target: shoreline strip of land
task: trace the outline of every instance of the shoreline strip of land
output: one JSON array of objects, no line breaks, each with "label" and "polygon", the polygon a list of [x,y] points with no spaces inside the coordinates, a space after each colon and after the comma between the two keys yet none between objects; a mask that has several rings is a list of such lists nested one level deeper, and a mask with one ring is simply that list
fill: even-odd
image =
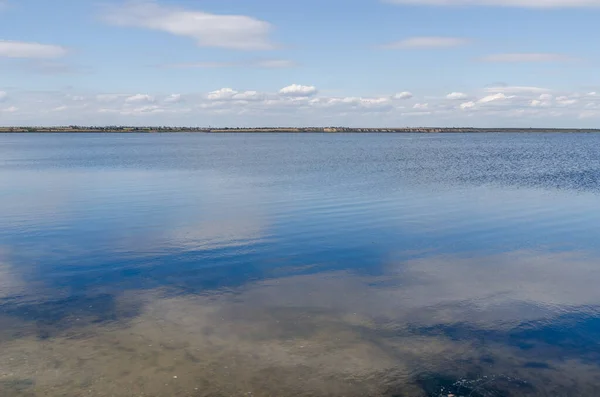
[{"label": "shoreline strip of land", "polygon": [[326,127],[304,127],[300,128],[288,127],[231,128],[193,127],[178,127],[154,126],[140,127],[118,126],[52,126],[48,127],[0,127],[0,133],[599,133],[600,129],[562,128],[487,128],[465,127],[416,127],[382,128]]}]

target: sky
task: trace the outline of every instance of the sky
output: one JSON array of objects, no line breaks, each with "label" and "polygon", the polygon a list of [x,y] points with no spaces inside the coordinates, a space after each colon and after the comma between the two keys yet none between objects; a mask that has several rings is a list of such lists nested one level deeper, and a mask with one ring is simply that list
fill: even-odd
[{"label": "sky", "polygon": [[600,54],[598,24],[600,17],[600,0],[127,0],[0,0],[0,125],[154,125],[226,127],[299,126],[402,127],[407,126],[534,127],[600,128]]}]

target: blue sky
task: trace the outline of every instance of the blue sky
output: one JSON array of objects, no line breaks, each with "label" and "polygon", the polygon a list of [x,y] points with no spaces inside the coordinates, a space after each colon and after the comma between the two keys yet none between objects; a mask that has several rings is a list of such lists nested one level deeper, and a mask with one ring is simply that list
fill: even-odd
[{"label": "blue sky", "polygon": [[300,2],[265,0],[0,0],[0,125],[48,125],[81,124],[267,126],[279,125],[418,126],[487,126],[600,127],[600,51],[597,47],[600,0],[305,0]]}]

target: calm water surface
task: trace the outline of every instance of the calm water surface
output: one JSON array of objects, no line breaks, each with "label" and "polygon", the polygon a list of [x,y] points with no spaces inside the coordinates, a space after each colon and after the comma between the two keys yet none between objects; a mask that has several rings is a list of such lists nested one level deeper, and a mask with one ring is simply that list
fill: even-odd
[{"label": "calm water surface", "polygon": [[0,396],[420,396],[597,396],[600,389],[600,135],[554,134],[418,135],[94,135],[14,135],[0,135]]}]

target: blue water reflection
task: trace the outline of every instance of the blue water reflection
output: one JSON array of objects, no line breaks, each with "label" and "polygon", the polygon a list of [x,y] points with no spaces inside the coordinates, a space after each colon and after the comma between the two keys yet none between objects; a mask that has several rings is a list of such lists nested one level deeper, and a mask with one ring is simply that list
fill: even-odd
[{"label": "blue water reflection", "polygon": [[[0,345],[4,346],[0,368],[0,391],[14,395],[76,395],[85,389],[92,395],[231,395],[245,390],[256,395],[549,395],[592,395],[600,383],[597,375],[600,363],[600,245],[600,136],[580,134],[396,135],[14,135],[0,135]],[[50,377],[58,364],[62,372]],[[183,374],[164,377],[175,370]]]}]

